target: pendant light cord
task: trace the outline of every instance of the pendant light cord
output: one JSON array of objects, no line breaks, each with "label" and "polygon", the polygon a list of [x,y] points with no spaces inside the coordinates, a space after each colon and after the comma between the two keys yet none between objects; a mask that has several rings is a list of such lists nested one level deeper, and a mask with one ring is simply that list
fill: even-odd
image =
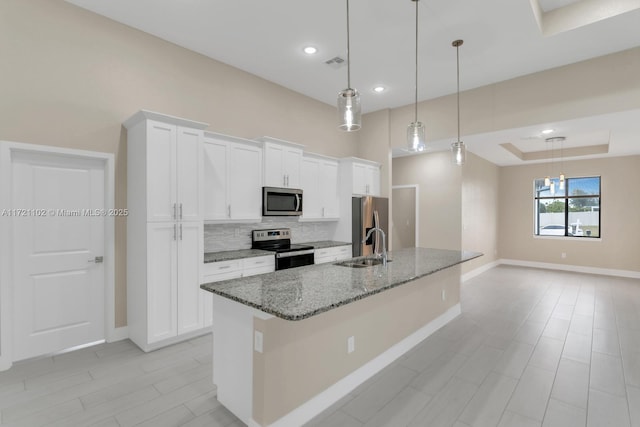
[{"label": "pendant light cord", "polygon": [[347,62],[348,70],[347,68],[348,80],[348,88],[351,89],[350,80],[350,33],[349,20],[350,22],[349,13],[349,0],[346,0],[347,12],[346,10],[347,22]]},{"label": "pendant light cord", "polygon": [[460,83],[459,60],[459,48],[460,44],[456,42],[456,47],[457,69],[457,124],[458,142],[460,142]]},{"label": "pendant light cord", "polygon": [[414,106],[415,118],[414,122],[418,123],[418,116],[417,112],[418,106],[418,4],[419,0],[412,0],[415,1],[416,12],[415,15],[416,15],[415,24],[415,101]]}]

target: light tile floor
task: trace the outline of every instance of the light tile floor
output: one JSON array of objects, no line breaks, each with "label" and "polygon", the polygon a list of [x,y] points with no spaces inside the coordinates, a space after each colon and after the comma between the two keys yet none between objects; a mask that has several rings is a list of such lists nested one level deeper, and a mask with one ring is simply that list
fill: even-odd
[{"label": "light tile floor", "polygon": [[[457,318],[307,424],[311,427],[428,426],[478,427],[483,426],[640,427],[640,280],[512,267],[500,266],[464,283],[462,287],[462,315]],[[0,426],[183,426],[241,427],[242,423],[217,402],[211,379],[211,337],[206,336],[146,354],[129,341],[100,345],[66,354],[18,363],[10,370],[0,374]]]}]

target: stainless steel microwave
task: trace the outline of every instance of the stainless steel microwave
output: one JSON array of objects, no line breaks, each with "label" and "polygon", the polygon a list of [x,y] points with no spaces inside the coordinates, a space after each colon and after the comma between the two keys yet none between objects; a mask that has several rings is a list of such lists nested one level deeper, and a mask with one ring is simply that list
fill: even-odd
[{"label": "stainless steel microwave", "polygon": [[263,187],[263,192],[262,199],[263,203],[262,214],[264,216],[302,216],[303,200],[302,196],[304,192],[300,189],[285,188],[269,187]]}]

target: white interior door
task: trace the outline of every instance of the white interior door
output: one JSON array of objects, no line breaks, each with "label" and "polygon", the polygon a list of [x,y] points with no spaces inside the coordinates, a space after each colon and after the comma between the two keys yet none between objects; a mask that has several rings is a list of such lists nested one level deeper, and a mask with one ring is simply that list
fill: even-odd
[{"label": "white interior door", "polygon": [[13,360],[20,360],[104,339],[105,298],[104,265],[98,257],[104,256],[105,204],[105,165],[103,161],[52,154],[17,152],[12,155],[12,171],[13,245],[13,303],[14,333]]}]

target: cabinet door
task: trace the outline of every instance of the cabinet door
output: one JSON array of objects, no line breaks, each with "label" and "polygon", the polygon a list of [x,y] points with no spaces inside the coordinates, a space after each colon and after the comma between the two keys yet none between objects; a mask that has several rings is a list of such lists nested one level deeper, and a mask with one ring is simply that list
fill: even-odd
[{"label": "cabinet door", "polygon": [[380,196],[380,171],[379,167],[370,165],[366,167],[366,180],[368,185],[367,189],[369,194],[373,196]]},{"label": "cabinet door", "polygon": [[322,216],[326,218],[336,218],[340,217],[339,208],[338,174],[339,170],[338,163],[333,161],[323,160],[320,164],[320,177],[319,182],[322,204]]},{"label": "cabinet door", "polygon": [[367,194],[367,190],[366,165],[359,163],[353,163],[352,167],[353,171],[353,194]]},{"label": "cabinet door", "polygon": [[300,170],[302,158],[302,150],[291,148],[286,148],[283,153],[283,169],[285,176],[286,187],[293,188],[300,188],[301,184],[300,177]]},{"label": "cabinet door", "polygon": [[177,256],[178,262],[177,300],[178,304],[177,331],[180,334],[203,328],[203,316],[200,291],[200,268],[202,261],[202,252],[203,226],[197,222],[180,222],[178,226],[177,238],[178,246]]},{"label": "cabinet door", "polygon": [[148,343],[150,343],[177,336],[177,246],[178,230],[175,222],[168,223],[151,223],[147,225],[147,324]]},{"label": "cabinet door", "polygon": [[204,173],[203,184],[204,216],[204,220],[220,220],[229,218],[228,183],[228,143],[226,142],[206,138],[203,147],[203,155],[204,159],[203,163]]},{"label": "cabinet door", "polygon": [[264,185],[272,187],[286,187],[283,160],[284,147],[279,145],[264,143]]},{"label": "cabinet door", "polygon": [[202,198],[201,190],[202,158],[201,154],[202,148],[202,131],[177,126],[176,154],[177,172],[177,190],[178,216],[180,220],[187,221],[198,221],[202,219]]},{"label": "cabinet door", "polygon": [[146,145],[147,155],[146,161],[147,177],[147,221],[170,221],[175,218],[176,208],[176,165],[175,156],[176,134],[176,126],[166,124],[148,119],[147,124],[147,141]]},{"label": "cabinet door", "polygon": [[259,147],[255,146],[240,144],[231,144],[229,154],[230,158],[229,167],[229,192],[230,214],[232,219],[260,219],[262,216],[261,208],[262,204],[262,151]]},{"label": "cabinet door", "polygon": [[322,207],[320,185],[321,178],[320,177],[320,162],[318,159],[310,158],[303,158],[300,176],[301,177],[300,182],[303,193],[303,218],[318,218],[322,217]]}]

